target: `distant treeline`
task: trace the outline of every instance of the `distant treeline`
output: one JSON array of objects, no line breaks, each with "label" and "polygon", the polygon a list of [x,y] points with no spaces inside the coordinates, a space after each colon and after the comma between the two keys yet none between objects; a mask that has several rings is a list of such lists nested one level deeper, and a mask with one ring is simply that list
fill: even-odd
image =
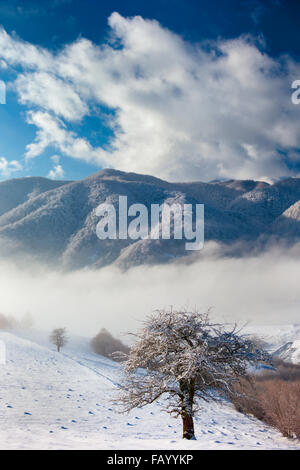
[{"label": "distant treeline", "polygon": [[5,315],[2,313],[0,313],[0,330],[11,330],[17,328],[27,329],[32,327],[34,322],[32,317],[30,313],[26,313],[21,319],[21,320],[16,319],[14,316],[10,315]]}]

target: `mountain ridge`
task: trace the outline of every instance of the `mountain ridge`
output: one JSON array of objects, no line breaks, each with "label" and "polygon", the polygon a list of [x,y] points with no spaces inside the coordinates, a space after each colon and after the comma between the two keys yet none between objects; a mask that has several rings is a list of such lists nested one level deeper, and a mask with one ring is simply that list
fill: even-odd
[{"label": "mountain ridge", "polygon": [[5,249],[0,251],[1,257],[5,256],[4,251],[8,251],[7,256],[12,255],[7,248],[10,244],[12,252],[32,254],[39,260],[59,264],[68,269],[76,269],[88,266],[97,268],[114,263],[125,268],[139,264],[146,264],[168,262],[191,254],[185,251],[183,240],[99,240],[96,235],[96,225],[99,220],[94,211],[103,201],[117,204],[119,195],[128,196],[128,205],[135,203],[145,204],[149,208],[151,203],[157,204],[179,202],[183,204],[205,204],[205,239],[230,246],[237,243],[258,247],[272,239],[297,242],[300,237],[299,224],[300,178],[289,178],[272,184],[251,180],[230,180],[223,182],[209,182],[173,183],[148,175],[143,175],[110,169],[105,169],[78,181],[55,181],[37,177],[14,179],[0,183],[0,238]]}]

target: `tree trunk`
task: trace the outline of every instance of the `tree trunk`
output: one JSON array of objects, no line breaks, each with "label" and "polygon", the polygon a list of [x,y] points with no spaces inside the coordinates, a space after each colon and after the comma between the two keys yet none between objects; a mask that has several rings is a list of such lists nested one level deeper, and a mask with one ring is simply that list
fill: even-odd
[{"label": "tree trunk", "polygon": [[194,395],[195,387],[195,382],[193,378],[189,380],[181,380],[179,383],[182,394],[182,410],[181,414],[183,425],[183,439],[189,439],[187,440],[195,439],[194,429],[193,414]]},{"label": "tree trunk", "polygon": [[57,345],[57,352],[60,352],[60,347],[61,346]]},{"label": "tree trunk", "polygon": [[194,425],[193,418],[192,416],[185,412],[182,414],[183,430],[183,439],[186,439],[191,440],[195,439],[194,429]]}]

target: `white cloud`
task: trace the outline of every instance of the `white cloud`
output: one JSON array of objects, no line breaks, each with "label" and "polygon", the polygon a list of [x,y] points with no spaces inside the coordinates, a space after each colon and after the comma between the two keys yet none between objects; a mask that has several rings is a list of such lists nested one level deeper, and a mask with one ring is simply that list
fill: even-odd
[{"label": "white cloud", "polygon": [[0,157],[0,175],[3,176],[7,177],[11,175],[14,172],[19,171],[22,169],[22,165],[17,161],[15,160],[9,161],[4,157]]},{"label": "white cloud", "polygon": [[60,156],[58,155],[54,155],[49,158],[54,162],[52,163],[58,164],[60,161]]},{"label": "white cloud", "polygon": [[88,114],[88,107],[80,98],[71,85],[49,73],[41,72],[37,72],[21,75],[20,74],[16,82],[17,90],[22,104],[33,104],[53,112],[58,116],[65,118],[69,122],[75,121],[81,119],[83,116]]},{"label": "white cloud", "polygon": [[51,158],[51,159],[54,164],[53,168],[50,171],[48,175],[49,178],[54,179],[63,179],[65,175],[65,172],[62,166],[59,162],[60,162],[60,157],[57,155],[53,155]]},{"label": "white cloud", "polygon": [[60,179],[64,178],[65,173],[61,165],[55,165],[53,169],[49,172],[48,177],[52,179]]},{"label": "white cloud", "polygon": [[59,119],[54,117],[47,112],[39,111],[29,112],[27,116],[27,122],[34,125],[39,129],[36,135],[35,141],[30,144],[26,147],[26,154],[27,158],[33,158],[39,156],[50,145],[55,146],[60,152],[73,158],[82,159],[91,162],[99,162],[100,152],[95,151],[88,142],[83,138],[77,137],[74,132],[68,131],[64,122]]},{"label": "white cloud", "polygon": [[[299,110],[290,100],[290,87],[293,80],[300,77],[300,66],[287,57],[275,60],[260,50],[262,46],[247,37],[195,45],[187,43],[155,21],[145,20],[141,17],[125,18],[114,12],[108,20],[112,33],[110,42],[99,46],[85,39],[81,39],[67,46],[55,55],[46,50],[21,41],[0,30],[0,58],[9,64],[22,66],[23,70],[15,84],[21,102],[31,108],[27,120],[38,128],[35,140],[26,149],[28,159],[40,155],[50,145],[58,149],[59,153],[100,165],[116,167],[122,170],[149,173],[174,180],[182,179],[245,178],[276,177],[292,174],[281,154],[294,155],[300,147],[300,134],[298,128]],[[96,148],[84,137],[70,130],[68,124],[90,114],[97,103],[115,111],[110,123],[115,133],[107,148]]]}]

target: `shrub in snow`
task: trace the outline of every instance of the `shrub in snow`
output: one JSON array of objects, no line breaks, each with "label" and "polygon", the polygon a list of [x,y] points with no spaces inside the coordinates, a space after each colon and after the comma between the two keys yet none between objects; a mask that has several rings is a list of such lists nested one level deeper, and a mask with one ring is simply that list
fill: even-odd
[{"label": "shrub in snow", "polygon": [[[125,345],[119,340],[115,338],[104,328],[99,332],[99,334],[94,337],[91,342],[91,347],[95,353],[107,357],[112,357],[113,353],[119,352],[127,354],[129,353],[129,347]],[[118,359],[119,355],[114,358]]]},{"label": "shrub in snow", "polygon": [[275,358],[274,362],[276,369],[272,371],[265,370],[258,375],[249,376],[247,380],[243,380],[235,386],[237,394],[235,396],[233,401],[237,410],[245,414],[252,415],[270,425],[275,427],[280,430],[284,437],[300,439],[300,366],[295,364],[289,364]]}]

